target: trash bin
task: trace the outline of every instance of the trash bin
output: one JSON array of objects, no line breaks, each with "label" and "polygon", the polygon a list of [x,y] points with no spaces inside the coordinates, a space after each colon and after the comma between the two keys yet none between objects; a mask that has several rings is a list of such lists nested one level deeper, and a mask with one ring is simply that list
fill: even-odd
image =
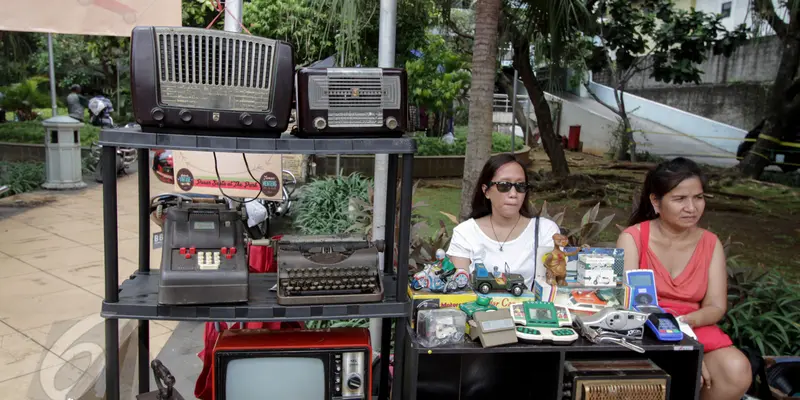
[{"label": "trash bin", "polygon": [[80,133],[80,129],[84,124],[68,116],[56,116],[42,122],[45,132],[45,154],[46,158],[45,165],[45,182],[42,186],[46,189],[74,189],[83,188],[87,186],[82,179],[82,167]]}]

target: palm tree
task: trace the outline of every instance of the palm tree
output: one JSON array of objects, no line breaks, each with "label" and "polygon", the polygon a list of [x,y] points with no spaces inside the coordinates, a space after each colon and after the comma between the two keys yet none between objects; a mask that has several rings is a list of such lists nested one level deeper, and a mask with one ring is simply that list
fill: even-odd
[{"label": "palm tree", "polygon": [[501,10],[501,0],[482,0],[477,2],[475,16],[475,30],[472,55],[472,78],[470,90],[469,123],[462,186],[460,216],[462,220],[467,219],[471,209],[471,197],[483,165],[490,156],[492,132],[492,106],[497,65],[498,24]]}]

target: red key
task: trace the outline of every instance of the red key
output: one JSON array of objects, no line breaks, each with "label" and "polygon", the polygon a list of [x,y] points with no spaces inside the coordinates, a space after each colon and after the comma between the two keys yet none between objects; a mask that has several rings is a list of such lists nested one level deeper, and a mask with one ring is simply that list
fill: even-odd
[{"label": "red key", "polygon": [[228,254],[228,249],[226,247],[222,247],[224,248],[221,248],[221,253],[224,254]]},{"label": "red key", "polygon": [[191,259],[191,254],[187,254],[189,253],[185,254],[185,258],[187,259]]},{"label": "red key", "polygon": [[232,255],[236,254],[236,249],[237,248],[233,247],[229,249],[230,254]]},{"label": "red key", "polygon": [[231,259],[232,258],[232,254],[226,254],[226,258],[229,259]]},{"label": "red key", "polygon": [[189,249],[190,253],[191,254],[195,254],[196,252],[196,248],[194,247],[192,247]]},{"label": "red key", "polygon": [[180,250],[180,254],[186,254],[186,249],[185,247],[181,247]]}]

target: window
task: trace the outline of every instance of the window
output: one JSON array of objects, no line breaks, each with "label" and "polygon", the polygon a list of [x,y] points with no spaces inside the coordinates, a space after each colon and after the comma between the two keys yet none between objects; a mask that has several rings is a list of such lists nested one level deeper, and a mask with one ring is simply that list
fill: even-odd
[{"label": "window", "polygon": [[722,18],[726,18],[731,16],[732,3],[731,1],[727,1],[727,2],[722,3],[721,10],[721,14]]}]

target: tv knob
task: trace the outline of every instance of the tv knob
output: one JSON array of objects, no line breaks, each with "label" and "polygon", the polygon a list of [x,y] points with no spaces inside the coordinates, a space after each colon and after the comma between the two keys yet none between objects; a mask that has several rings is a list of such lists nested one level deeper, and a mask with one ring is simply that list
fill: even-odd
[{"label": "tv knob", "polygon": [[164,110],[159,107],[152,108],[150,113],[152,118],[157,121],[161,121],[164,119],[165,115]]},{"label": "tv knob", "polygon": [[313,124],[314,126],[317,130],[321,130],[326,128],[327,124],[324,118],[320,117],[318,117],[313,120]]},{"label": "tv knob", "polygon": [[269,127],[273,127],[273,128],[277,126],[278,122],[276,117],[272,115],[268,115],[265,119],[266,123]]},{"label": "tv knob", "polygon": [[398,124],[397,120],[393,117],[392,118],[391,116],[386,118],[386,125],[388,128],[393,130],[397,128]]},{"label": "tv knob", "polygon": [[349,377],[347,381],[347,387],[352,390],[358,390],[362,385],[362,380],[360,376],[358,375],[354,375],[350,377]]},{"label": "tv knob", "polygon": [[189,123],[192,119],[192,116],[189,110],[183,109],[179,111],[179,116],[181,120],[185,123]]},{"label": "tv knob", "polygon": [[245,112],[240,115],[239,120],[242,124],[246,126],[250,126],[251,125],[253,121],[252,116],[248,113]]}]

